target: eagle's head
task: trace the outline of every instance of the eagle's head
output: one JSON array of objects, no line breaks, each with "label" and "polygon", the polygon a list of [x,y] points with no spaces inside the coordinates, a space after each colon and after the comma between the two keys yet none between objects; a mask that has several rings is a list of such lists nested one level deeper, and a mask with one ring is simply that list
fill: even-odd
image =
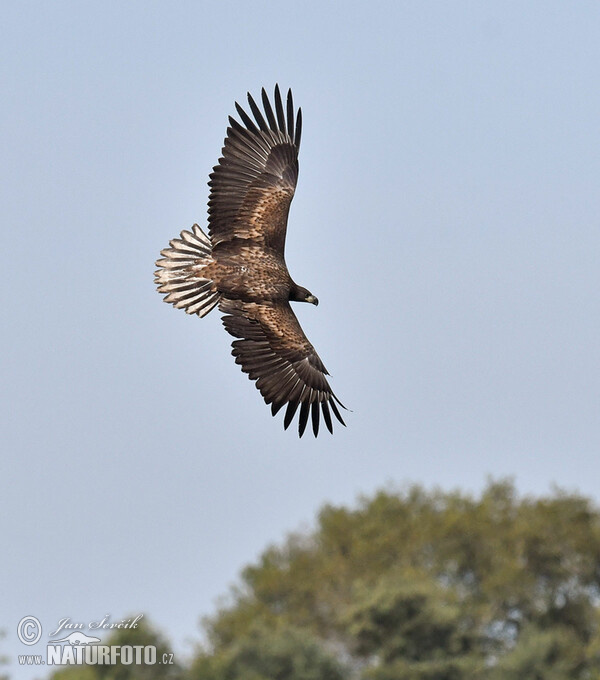
[{"label": "eagle's head", "polygon": [[290,300],[302,302],[307,302],[315,305],[319,304],[318,298],[305,288],[300,286],[294,285],[290,293]]}]

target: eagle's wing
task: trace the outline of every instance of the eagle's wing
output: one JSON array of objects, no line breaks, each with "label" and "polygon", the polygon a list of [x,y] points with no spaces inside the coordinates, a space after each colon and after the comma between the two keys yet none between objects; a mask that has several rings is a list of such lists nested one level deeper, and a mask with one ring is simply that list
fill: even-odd
[{"label": "eagle's wing", "polygon": [[284,109],[278,85],[274,95],[275,111],[271,105],[263,87],[262,92],[264,115],[248,93],[248,101],[256,122],[236,103],[236,108],[244,126],[231,117],[221,157],[210,176],[209,217],[209,232],[213,245],[236,238],[257,240],[283,254],[285,243],[288,213],[295,189],[298,175],[298,155],[301,133],[301,109],[295,117],[291,90],[288,90],[286,112]]},{"label": "eagle's wing", "polygon": [[332,391],[325,377],[328,373],[313,347],[306,337],[288,301],[278,302],[252,303],[235,300],[222,300],[220,304],[225,328],[230,334],[239,339],[231,343],[236,361],[251,380],[257,380],[256,385],[274,415],[287,403],[284,421],[284,429],[289,426],[299,406],[299,436],[303,435],[310,412],[314,435],[318,434],[321,411],[328,430],[332,433],[333,428],[330,408],[341,423],[345,425],[336,403],[344,408]]}]

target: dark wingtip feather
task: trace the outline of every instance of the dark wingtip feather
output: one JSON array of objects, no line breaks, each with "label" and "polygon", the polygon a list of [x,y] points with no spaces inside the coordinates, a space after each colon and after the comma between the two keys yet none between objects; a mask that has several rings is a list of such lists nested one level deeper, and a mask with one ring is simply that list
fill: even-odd
[{"label": "dark wingtip feather", "polygon": [[300,145],[302,126],[302,111],[300,107],[297,112],[296,123],[296,128],[295,133],[294,144],[298,149]]},{"label": "dark wingtip feather", "polygon": [[280,402],[278,403],[274,401],[271,405],[271,412],[274,417],[285,404],[285,402]]},{"label": "dark wingtip feather", "polygon": [[267,132],[269,128],[259,108],[250,94],[248,92],[248,101],[253,114],[261,130]]},{"label": "dark wingtip feather", "polygon": [[299,437],[302,437],[305,432],[308,422],[308,417],[310,413],[313,434],[317,438],[320,428],[320,417],[322,411],[323,419],[328,431],[333,434],[333,425],[330,408],[330,405],[341,424],[345,425],[338,409],[333,401],[333,395],[331,395],[332,399],[320,402],[316,401],[312,403],[308,402],[299,402],[296,400],[289,402],[277,402],[273,401],[271,404],[271,412],[274,417],[285,405],[287,407],[285,413],[283,425],[285,430],[290,426],[299,407],[300,409],[298,427]]},{"label": "dark wingtip feather", "polygon": [[[330,405],[335,415],[339,421],[342,425],[346,426],[346,425],[335,403],[335,397],[333,397],[329,402]],[[343,407],[341,403],[339,404]]]},{"label": "dark wingtip feather", "polygon": [[310,402],[304,400],[301,407],[299,417],[299,427],[298,431],[299,433],[299,437],[302,437],[306,428],[310,407]]},{"label": "dark wingtip feather", "polygon": [[312,425],[314,436],[317,437],[319,430],[320,413],[319,408],[320,405],[318,401],[312,402],[311,411]]},{"label": "dark wingtip feather", "polygon": [[284,429],[287,430],[294,416],[300,402],[294,401],[296,402],[292,401],[288,403],[288,404],[284,418]]},{"label": "dark wingtip feather", "polygon": [[293,101],[292,92],[289,88],[287,96],[287,131],[289,136],[293,139],[294,133],[294,118]]},{"label": "dark wingtip feather", "polygon": [[270,126],[273,131],[278,130],[276,119],[270,102],[267,94],[264,87],[263,87],[261,91],[261,95],[264,109]]},{"label": "dark wingtip feather", "polygon": [[329,409],[328,402],[324,400],[321,404],[324,419],[327,427],[330,433],[333,434],[333,426]]},{"label": "dark wingtip feather", "polygon": [[286,128],[285,118],[281,96],[278,84],[275,87],[275,106],[277,117],[278,124],[279,128],[284,133]]},{"label": "dark wingtip feather", "polygon": [[345,410],[352,412],[352,410],[345,406],[339,399],[335,394],[332,394],[332,399],[333,399]]},{"label": "dark wingtip feather", "polygon": [[238,113],[243,122],[246,126],[248,130],[258,133],[258,129],[252,120],[240,105],[235,101],[235,106]]}]

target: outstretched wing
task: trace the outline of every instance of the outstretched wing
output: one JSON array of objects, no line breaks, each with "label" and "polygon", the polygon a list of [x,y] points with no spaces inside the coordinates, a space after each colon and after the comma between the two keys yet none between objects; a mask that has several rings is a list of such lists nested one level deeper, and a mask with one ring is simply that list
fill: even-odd
[{"label": "outstretched wing", "polygon": [[231,117],[221,157],[210,176],[209,217],[209,232],[213,245],[236,238],[257,240],[283,254],[285,243],[288,213],[295,189],[298,175],[298,155],[301,133],[301,109],[295,117],[291,90],[288,90],[286,112],[284,109],[278,85],[274,93],[274,111],[264,89],[262,91],[263,114],[249,93],[248,101],[256,122],[236,103],[236,109],[244,125]]},{"label": "outstretched wing", "polygon": [[221,300],[220,308],[225,314],[223,321],[226,330],[238,339],[231,344],[236,361],[251,380],[257,380],[256,385],[274,415],[285,405],[284,429],[288,428],[299,406],[299,435],[303,436],[310,412],[314,436],[318,434],[321,413],[329,432],[334,433],[330,409],[341,423],[345,425],[337,405],[344,407],[333,393],[325,377],[328,373],[313,347],[306,337],[288,302],[249,303],[236,300]]}]

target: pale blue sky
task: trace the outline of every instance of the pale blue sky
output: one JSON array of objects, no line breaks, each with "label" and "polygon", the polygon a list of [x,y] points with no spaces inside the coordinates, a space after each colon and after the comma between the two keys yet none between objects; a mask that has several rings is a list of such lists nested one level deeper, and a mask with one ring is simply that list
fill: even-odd
[{"label": "pale blue sky", "polygon": [[[490,476],[513,476],[522,492],[546,493],[553,483],[600,498],[600,344],[599,340],[600,242],[600,5],[596,2],[307,2],[299,3],[175,2],[3,2],[1,7],[3,272],[2,395],[2,610],[0,626],[9,632],[0,649],[10,656],[12,678],[26,680],[36,675],[15,666],[16,654],[28,651],[16,640],[15,627],[22,616],[35,614],[49,630],[64,616],[79,621],[144,612],[170,637],[182,660],[199,634],[198,617],[210,613],[244,565],[290,530],[310,525],[323,502],[347,503],[386,484],[418,483],[479,491]],[[304,115],[299,184],[290,215],[287,258],[293,277],[320,297],[320,307],[297,306],[297,315],[330,371],[333,389],[353,411],[334,436],[286,433],[230,356],[230,341],[215,311],[201,321],[163,304],[151,281],[158,251],[183,228],[206,221],[207,179],[220,151],[232,103],[275,83],[292,88]]]}]

